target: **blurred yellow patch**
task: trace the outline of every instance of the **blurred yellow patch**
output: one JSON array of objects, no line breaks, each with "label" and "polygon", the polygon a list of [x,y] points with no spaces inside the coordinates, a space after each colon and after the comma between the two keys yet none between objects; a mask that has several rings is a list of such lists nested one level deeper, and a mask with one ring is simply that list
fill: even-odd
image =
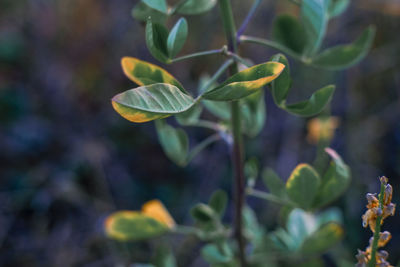
[{"label": "blurred yellow patch", "polygon": [[309,121],[307,126],[308,130],[307,140],[312,144],[316,144],[321,140],[330,140],[334,137],[334,132],[338,127],[340,123],[339,118],[335,117],[329,117],[327,118],[316,118],[312,119]]},{"label": "blurred yellow patch", "polygon": [[168,228],[172,228],[175,226],[175,222],[163,204],[158,200],[153,200],[146,202],[142,207],[142,213],[164,224],[168,226]]}]

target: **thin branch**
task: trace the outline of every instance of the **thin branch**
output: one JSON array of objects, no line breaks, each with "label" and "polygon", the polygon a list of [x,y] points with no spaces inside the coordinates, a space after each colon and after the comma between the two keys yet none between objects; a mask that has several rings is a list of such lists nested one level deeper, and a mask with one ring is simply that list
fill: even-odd
[{"label": "thin branch", "polygon": [[242,24],[239,28],[236,34],[236,39],[238,40],[239,38],[244,32],[250,21],[254,15],[256,11],[260,4],[261,4],[262,0],[255,0],[249,12],[244,20]]},{"label": "thin branch", "polygon": [[268,193],[258,190],[251,188],[247,188],[246,192],[247,194],[247,195],[255,197],[269,201],[282,205],[296,206],[295,205],[295,204],[289,200],[286,200],[278,197],[272,194]]},{"label": "thin branch", "polygon": [[223,48],[219,49],[210,50],[199,52],[198,52],[191,54],[179,57],[171,60],[171,63],[173,63],[184,60],[192,58],[204,56],[209,55],[218,54],[222,54],[225,50],[224,46]]}]

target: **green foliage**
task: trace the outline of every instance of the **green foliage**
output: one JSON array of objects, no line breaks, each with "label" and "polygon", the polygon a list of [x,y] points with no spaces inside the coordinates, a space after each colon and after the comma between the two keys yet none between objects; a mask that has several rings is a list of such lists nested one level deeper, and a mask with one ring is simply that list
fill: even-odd
[{"label": "green foliage", "polygon": [[177,12],[181,14],[190,15],[195,15],[203,13],[208,11],[213,8],[216,4],[218,0],[188,0],[182,6],[178,8]]},{"label": "green foliage", "polygon": [[141,0],[142,2],[151,8],[156,10],[162,13],[167,14],[168,9],[167,4],[165,0]]},{"label": "green foliage", "polygon": [[132,9],[132,15],[136,20],[146,22],[149,17],[151,17],[153,22],[164,24],[167,18],[167,15],[154,9],[153,9],[141,1]]},{"label": "green foliage", "polygon": [[119,94],[113,97],[112,102],[114,108],[121,116],[130,121],[135,122],[145,122],[157,119],[165,118],[171,115],[183,112],[188,110],[195,104],[195,100],[189,95],[183,93],[174,85],[158,83],[129,90]]},{"label": "green foliage", "polygon": [[228,202],[228,198],[227,194],[224,191],[220,190],[216,190],[211,196],[209,202],[209,206],[217,213],[219,217],[221,217],[225,214],[226,208]]},{"label": "green foliage", "polygon": [[[155,121],[159,141],[167,157],[180,166],[186,166],[195,155],[215,140],[224,140],[240,160],[241,134],[253,137],[260,133],[266,122],[266,107],[263,87],[269,83],[274,102],[280,108],[293,115],[308,117],[320,114],[331,100],[336,86],[329,85],[317,90],[306,100],[296,103],[286,103],[292,84],[289,62],[284,54],[277,54],[268,62],[253,66],[238,55],[236,49],[230,50],[237,40],[244,42],[248,41],[273,47],[306,64],[327,69],[338,70],[352,66],[364,58],[372,45],[376,29],[369,27],[351,44],[336,46],[320,51],[326,33],[329,20],[343,13],[349,4],[349,0],[299,0],[300,12],[299,18],[289,15],[277,15],[272,28],[272,41],[251,37],[236,35],[233,18],[229,8],[229,1],[222,0],[220,4],[229,47],[194,53],[176,58],[186,42],[188,34],[188,24],[185,18],[179,18],[170,31],[165,26],[166,20],[176,14],[195,15],[211,10],[218,0],[198,0],[176,1],[175,5],[169,6],[166,0],[141,0],[132,11],[134,18],[146,22],[145,38],[148,49],[155,59],[167,64],[204,55],[220,54],[229,57],[212,76],[201,78],[199,84],[199,96],[195,99],[186,91],[180,82],[165,70],[153,64],[134,58],[126,57],[121,60],[125,75],[139,86],[114,96],[111,104],[121,116],[133,122]],[[247,194],[283,205],[281,211],[285,228],[279,228],[269,233],[257,218],[257,213],[244,203],[241,215],[243,227],[239,229],[252,251],[246,251],[249,257],[249,266],[279,266],[281,255],[292,255],[305,266],[322,266],[320,254],[331,248],[343,238],[344,231],[341,226],[341,214],[336,208],[317,214],[318,209],[338,199],[348,187],[350,180],[350,169],[332,149],[325,149],[333,160],[325,171],[326,161],[319,161],[321,152],[328,144],[318,148],[317,161],[325,166],[300,164],[294,169],[286,183],[271,168],[265,168],[261,176],[269,193],[256,190],[256,180],[259,175],[259,165],[257,159],[253,158],[246,162],[243,172],[248,179]],[[226,225],[222,222],[229,201],[226,192],[217,189],[207,203],[198,203],[190,211],[195,223],[194,227],[178,226],[161,205],[149,210],[152,216],[136,212],[123,212],[112,215],[106,222],[106,231],[109,236],[121,240],[143,240],[169,232],[192,234],[205,243],[200,255],[213,267],[240,266],[240,247],[231,243],[232,232],[237,232],[236,226]],[[180,125],[202,127],[216,132],[189,150],[189,139],[184,129],[167,124],[164,118],[173,115]],[[173,267],[177,265],[171,249],[160,246],[153,261],[154,266]],[[211,113],[216,121],[204,120],[203,111]],[[222,83],[218,84],[218,80],[229,67],[229,75]],[[238,62],[250,67],[236,72]],[[260,2],[256,1],[250,12],[249,19]],[[294,259],[285,259],[288,263]]]},{"label": "green foliage", "polygon": [[301,6],[301,19],[303,23],[307,37],[307,44],[305,50],[306,55],[313,55],[318,50],[321,45],[322,41],[326,31],[328,19],[328,1],[322,0],[303,0]]},{"label": "green foliage", "polygon": [[247,69],[240,72],[227,79],[227,80],[220,85],[213,89],[208,91],[203,94],[203,98],[216,101],[227,101],[238,100],[247,96],[255,92],[263,86],[277,78],[284,68],[283,64],[276,62],[268,62],[266,63],[260,64]]},{"label": "green foliage", "polygon": [[290,113],[295,115],[307,117],[315,115],[321,112],[330,101],[333,95],[335,88],[333,85],[329,85],[320,89],[313,93],[309,99],[301,102],[290,104],[286,104],[286,99],[292,83],[290,76],[290,69],[289,64],[285,56],[281,54],[279,54],[272,57],[273,61],[279,62],[285,65],[285,68],[282,74],[276,79],[272,83],[272,94],[275,102],[277,106],[285,110]]},{"label": "green foliage", "polygon": [[318,174],[310,165],[304,164],[299,164],[293,171],[288,180],[286,184],[286,190],[288,195],[290,199],[294,202],[300,207],[304,209],[309,209],[313,203],[315,197],[318,191],[320,183],[320,178]]},{"label": "green foliage", "polygon": [[285,196],[286,192],[285,184],[272,168],[267,168],[263,170],[262,177],[264,183],[271,193],[279,197],[281,197]]},{"label": "green foliage", "polygon": [[276,41],[280,43],[290,49],[299,54],[302,54],[307,43],[306,33],[303,25],[294,17],[290,15],[284,14],[286,15],[279,15],[275,20],[273,25],[272,38]]},{"label": "green foliage", "polygon": [[167,43],[168,53],[171,58],[175,57],[179,52],[182,48],[186,40],[188,32],[188,27],[187,22],[184,18],[180,18],[170,32],[168,36]]},{"label": "green foliage", "polygon": [[162,147],[166,155],[175,163],[180,166],[185,166],[187,162],[187,157],[189,149],[189,144],[188,137],[186,133],[183,129],[177,129],[169,125],[163,120],[157,120],[155,124],[156,124],[156,128],[159,140]]},{"label": "green foliage", "polygon": [[330,165],[328,169],[322,178],[321,188],[320,188],[316,197],[315,204],[316,207],[320,207],[325,205],[333,201],[343,194],[348,187],[350,183],[350,172],[349,167],[345,164],[341,158],[334,150],[328,149],[327,151],[333,160]]},{"label": "green foliage", "polygon": [[158,23],[152,21],[150,16],[147,21],[146,28],[146,42],[148,49],[153,56],[155,58],[161,62],[168,63],[169,61],[167,46],[168,30],[162,25]]},{"label": "green foliage", "polygon": [[106,232],[108,236],[121,241],[135,241],[142,240],[159,236],[169,231],[168,227],[160,222],[146,215],[131,211],[121,211],[115,213],[107,219],[105,224],[106,228]]},{"label": "green foliage", "polygon": [[323,67],[329,69],[341,69],[352,66],[357,63],[363,58],[365,57],[371,46],[375,35],[375,28],[371,26],[364,31],[356,41],[351,44],[345,45],[341,45],[333,47],[321,52],[320,54],[314,57],[312,61],[314,66]]}]

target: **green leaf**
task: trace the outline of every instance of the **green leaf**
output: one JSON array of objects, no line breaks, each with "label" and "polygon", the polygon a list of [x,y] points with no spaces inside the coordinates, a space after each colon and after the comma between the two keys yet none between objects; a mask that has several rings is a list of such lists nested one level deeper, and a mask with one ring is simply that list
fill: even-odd
[{"label": "green leaf", "polygon": [[158,83],[164,83],[171,84],[177,87],[184,93],[187,93],[183,87],[180,82],[175,79],[172,75],[162,68],[148,62],[140,60],[136,58],[130,57],[122,57],[121,63],[123,70],[126,76],[131,80],[140,86],[153,84]]},{"label": "green leaf", "polygon": [[182,48],[186,40],[188,32],[188,27],[187,22],[185,18],[180,18],[170,32],[167,41],[167,47],[169,55],[172,58],[176,56]]},{"label": "green leaf", "polygon": [[130,121],[135,122],[144,122],[167,117],[171,115],[183,112],[189,109],[196,101],[189,95],[182,93],[175,85],[160,83],[151,85],[143,86],[133,89],[128,90],[113,97],[112,102],[113,107],[121,116]]},{"label": "green leaf", "polygon": [[331,162],[330,166],[324,175],[322,179],[322,183],[315,201],[315,206],[320,207],[330,203],[336,199],[345,192],[348,187],[350,183],[351,176],[349,167],[345,164],[341,158],[333,149],[327,148],[326,150],[328,154],[332,157],[333,161]]},{"label": "green leaf", "polygon": [[180,166],[185,166],[187,163],[187,157],[189,148],[189,144],[188,137],[186,133],[183,129],[177,129],[169,125],[163,120],[156,120],[156,128],[160,143],[166,155],[176,164]]},{"label": "green leaf", "polygon": [[151,8],[156,10],[165,14],[167,14],[167,5],[166,0],[140,0],[144,3]]},{"label": "green leaf", "polygon": [[147,21],[146,28],[145,33],[146,31],[146,44],[149,50],[153,57],[160,61],[164,63],[170,63],[170,60],[168,56],[167,46],[168,30],[162,25],[157,23],[153,23],[150,17]]},{"label": "green leaf", "polygon": [[306,239],[303,243],[301,247],[301,252],[305,254],[316,254],[322,253],[332,247],[342,239],[344,235],[344,229],[338,224],[333,222],[326,224],[316,231]]},{"label": "green leaf", "polygon": [[324,51],[312,59],[312,64],[316,66],[334,70],[346,68],[351,66],[357,63],[365,57],[370,49],[372,45],[375,34],[375,28],[372,26],[370,26],[359,36],[357,40],[350,44],[346,45],[341,45],[330,48]]},{"label": "green leaf", "polygon": [[190,109],[182,113],[175,115],[175,117],[178,123],[182,125],[194,125],[198,122],[202,111],[202,107],[201,105],[197,103],[198,104],[193,105]]},{"label": "green leaf", "polygon": [[192,208],[190,212],[193,218],[199,222],[203,223],[207,223],[212,221],[218,216],[214,210],[208,205],[201,203],[199,203]]},{"label": "green leaf", "polygon": [[286,184],[286,190],[288,195],[290,199],[304,209],[310,208],[314,200],[318,190],[320,183],[320,178],[318,174],[310,165],[306,164],[299,164],[293,171],[290,176]]},{"label": "green leaf", "polygon": [[194,15],[206,12],[211,9],[216,5],[217,1],[218,0],[188,0],[188,1],[179,8],[178,8],[177,12],[181,14],[190,15]]},{"label": "green leaf", "polygon": [[286,105],[284,109],[291,113],[299,116],[303,116],[307,117],[315,115],[321,112],[330,101],[333,95],[335,89],[335,85],[328,85],[328,86],[321,88],[311,95],[310,99],[305,101],[299,102],[294,104]]},{"label": "green leaf", "polygon": [[287,230],[290,236],[294,243],[292,245],[292,249],[296,250],[300,248],[305,239],[309,236],[314,232],[315,232],[318,226],[314,216],[312,214],[300,209],[294,209],[289,215],[287,225]]},{"label": "green leaf", "polygon": [[228,201],[228,197],[226,193],[222,190],[216,190],[212,195],[209,201],[209,206],[221,217],[224,215]]},{"label": "green leaf", "polygon": [[349,0],[331,0],[329,6],[328,11],[330,18],[341,15],[347,8],[349,6],[350,2]]},{"label": "green leaf", "polygon": [[220,249],[214,244],[209,244],[205,246],[204,246],[201,251],[202,257],[209,263],[214,264],[223,263],[227,263],[231,261],[231,257],[226,255],[220,251]]},{"label": "green leaf", "polygon": [[285,105],[286,99],[292,84],[292,81],[290,75],[290,69],[288,61],[286,57],[282,54],[276,54],[278,55],[274,55],[271,59],[272,61],[279,62],[285,65],[285,68],[278,78],[275,79],[271,84],[271,90],[274,101],[278,107],[285,107]]},{"label": "green leaf", "polygon": [[132,16],[137,20],[144,22],[146,22],[149,17],[151,17],[153,22],[164,24],[167,18],[167,15],[149,7],[149,6],[140,1],[140,2],[136,4],[134,8],[132,10]]},{"label": "green leaf", "polygon": [[174,255],[170,246],[164,245],[162,245],[157,248],[154,260],[153,261],[154,265],[158,267],[176,267],[177,265],[177,263]]},{"label": "green leaf", "polygon": [[130,211],[120,211],[112,214],[107,218],[105,222],[105,226],[106,234],[111,238],[121,241],[137,241],[152,238],[163,234],[169,231],[168,227],[154,219],[138,212]]},{"label": "green leaf", "polygon": [[343,224],[343,214],[341,210],[339,208],[335,207],[333,208],[331,208],[322,212],[317,215],[317,221],[318,227],[320,227],[328,223],[334,222],[339,224]]},{"label": "green leaf", "polygon": [[263,238],[264,234],[264,231],[261,226],[260,226],[255,213],[249,206],[244,206],[243,211],[243,215],[242,213],[243,219],[244,235],[245,235],[247,239],[252,240],[252,245],[257,245],[255,243],[261,242]]},{"label": "green leaf", "polygon": [[222,101],[217,102],[209,100],[204,100],[203,98],[202,102],[206,109],[210,112],[215,116],[221,119],[226,121],[230,120],[230,104],[226,102],[220,102]]},{"label": "green leaf", "polygon": [[237,100],[245,97],[255,92],[263,86],[277,78],[284,68],[283,64],[276,62],[269,62],[257,65],[244,70],[234,75],[229,78],[223,83],[215,88],[210,90],[203,94],[203,98],[216,101],[224,101]]},{"label": "green leaf", "polygon": [[307,55],[311,55],[315,53],[319,48],[321,44],[326,31],[328,18],[327,5],[328,1],[324,0],[303,0],[301,4],[301,18],[307,34],[308,43],[307,44],[306,51]]},{"label": "green leaf", "polygon": [[265,124],[266,118],[266,107],[264,99],[264,93],[262,90],[258,90],[257,92],[246,97],[240,100],[240,105],[243,118],[242,122],[243,131],[246,135],[250,137],[254,137],[260,133],[263,128]]},{"label": "green leaf", "polygon": [[279,15],[275,20],[273,24],[272,37],[274,40],[290,49],[298,54],[302,53],[307,43],[306,34],[304,27],[296,18],[287,14]]},{"label": "green leaf", "polygon": [[286,195],[286,191],[285,184],[275,171],[270,168],[267,168],[263,170],[262,174],[262,178],[265,185],[269,190],[271,194],[281,197]]}]

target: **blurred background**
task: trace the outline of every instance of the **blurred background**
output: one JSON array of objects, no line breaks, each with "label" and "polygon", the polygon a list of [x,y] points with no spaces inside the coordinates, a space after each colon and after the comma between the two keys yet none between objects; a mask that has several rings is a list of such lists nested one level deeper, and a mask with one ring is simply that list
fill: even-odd
[{"label": "blurred background", "polygon": [[[223,60],[219,55],[190,60],[166,66],[155,61],[146,49],[143,24],[132,19],[131,10],[138,0],[0,0],[0,266],[121,266],[133,262],[146,262],[150,255],[151,243],[123,245],[109,241],[104,235],[102,226],[105,217],[113,211],[123,209],[139,209],[145,201],[156,198],[163,202],[179,224],[192,224],[188,209],[195,203],[207,200],[214,189],[221,188],[231,192],[231,175],[228,149],[224,143],[216,143],[203,152],[186,168],[177,167],[167,159],[158,143],[153,123],[133,124],[119,116],[111,107],[110,98],[118,93],[136,86],[121,73],[120,57],[132,56],[161,65],[176,77],[190,90],[195,92],[201,74],[212,73]],[[294,84],[289,98],[293,101],[304,98],[328,83],[336,83],[337,89],[332,104],[332,114],[341,119],[332,144],[352,170],[352,184],[346,194],[333,205],[342,208],[345,221],[346,237],[340,246],[341,256],[355,262],[356,248],[365,249],[371,232],[361,227],[361,216],[365,209],[365,193],[378,191],[378,176],[386,174],[394,188],[394,203],[400,203],[400,111],[399,107],[400,79],[400,2],[396,0],[353,0],[348,10],[330,23],[324,46],[351,42],[370,24],[376,24],[377,34],[371,53],[360,64],[342,72],[323,71],[291,61]],[[289,115],[274,106],[270,93],[266,94],[267,112],[267,126],[257,138],[246,141],[247,155],[258,156],[261,166],[273,167],[285,181],[293,168],[300,162],[313,162],[316,147],[307,142],[307,120]],[[188,17],[189,37],[181,54],[218,48],[225,44],[217,6],[208,14]],[[277,13],[297,13],[296,8],[288,1],[265,0],[245,33],[264,38],[270,36],[272,20]],[[400,216],[387,218],[384,228],[392,233],[393,239],[386,248],[390,254],[389,261],[395,265],[400,261]],[[277,207],[260,200],[249,198],[249,203],[259,211],[260,219],[268,229],[275,229]],[[265,62],[278,51],[244,43],[241,48],[241,54],[257,63]],[[244,19],[252,1],[234,1],[233,5],[237,25]],[[191,145],[208,134],[207,130],[188,128]],[[193,266],[207,266],[195,259],[200,251],[192,249]],[[172,27],[174,19],[167,26]]]}]

